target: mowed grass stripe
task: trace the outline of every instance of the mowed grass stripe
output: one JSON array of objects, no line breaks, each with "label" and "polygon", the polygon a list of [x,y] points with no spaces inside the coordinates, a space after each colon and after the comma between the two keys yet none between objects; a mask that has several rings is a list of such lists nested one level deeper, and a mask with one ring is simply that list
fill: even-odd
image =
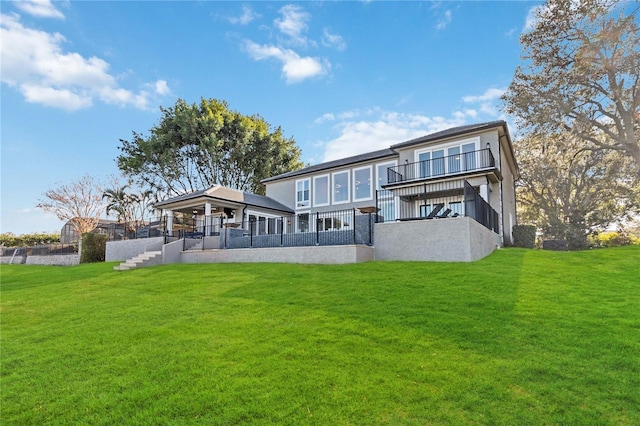
[{"label": "mowed grass stripe", "polygon": [[348,265],[230,264],[218,265],[170,265],[125,272],[111,271],[113,264],[82,265],[68,268],[2,265],[1,418],[3,424],[597,424],[640,424],[640,278],[640,249],[635,247],[568,253],[505,249],[473,264],[382,262]]}]

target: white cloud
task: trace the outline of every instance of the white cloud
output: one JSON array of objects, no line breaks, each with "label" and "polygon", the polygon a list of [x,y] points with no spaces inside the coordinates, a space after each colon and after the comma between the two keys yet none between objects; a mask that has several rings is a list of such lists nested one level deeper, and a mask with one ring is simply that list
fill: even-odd
[{"label": "white cloud", "polygon": [[18,15],[0,15],[0,52],[2,59],[0,71],[2,82],[19,90],[27,101],[72,111],[91,106],[96,98],[106,103],[147,109],[153,94],[159,95],[168,94],[169,88],[165,81],[161,80],[155,83],[153,92],[142,90],[136,93],[120,87],[116,78],[109,73],[109,64],[101,58],[95,57],[86,58],[76,52],[64,52],[63,45],[66,41],[65,37],[58,33],[49,33],[23,26]]},{"label": "white cloud", "polygon": [[155,92],[160,95],[168,95],[170,92],[169,86],[165,80],[157,80],[155,83]]},{"label": "white cloud", "polygon": [[438,21],[436,25],[436,30],[441,30],[445,29],[452,20],[452,14],[451,10],[446,10],[443,17],[441,17]]},{"label": "white cloud", "polygon": [[50,0],[22,0],[14,2],[15,6],[20,10],[30,15],[42,18],[47,18],[64,19],[65,17],[51,2]]},{"label": "white cloud", "polygon": [[335,34],[331,34],[329,30],[326,27],[323,32],[322,44],[327,47],[333,47],[340,51],[343,51],[348,47],[342,36]]},{"label": "white cloud", "polygon": [[522,32],[525,32],[533,30],[537,24],[538,20],[539,20],[538,15],[545,7],[544,5],[537,5],[530,8],[528,12]]},{"label": "white cloud", "polygon": [[477,105],[477,110],[484,115],[492,117],[493,120],[498,117],[502,117],[497,104],[501,96],[505,93],[506,89],[496,88],[490,88],[480,95],[475,95],[465,96],[462,98],[463,102]]},{"label": "white cloud", "polygon": [[465,96],[462,98],[464,103],[470,103],[483,102],[490,101],[498,99],[505,93],[506,89],[494,88],[489,88],[481,95],[477,95]]},{"label": "white cloud", "polygon": [[21,91],[27,102],[42,104],[48,106],[55,107],[71,111],[89,107],[92,105],[92,97],[86,95],[74,93],[66,89],[58,89],[51,87],[28,84],[22,84]]},{"label": "white cloud", "polygon": [[422,115],[383,111],[376,108],[363,111],[350,111],[338,114],[326,114],[322,116],[345,117],[339,121],[335,127],[339,132],[339,136],[325,144],[325,148],[323,161],[329,161],[386,148],[397,143],[449,128],[464,125],[468,116],[464,112],[460,114],[455,113],[449,118],[437,116],[431,117]]},{"label": "white cloud", "polygon": [[293,42],[300,44],[306,44],[307,39],[301,34],[306,31],[308,27],[307,22],[310,18],[309,14],[303,10],[300,6],[290,4],[282,7],[279,12],[281,13],[282,17],[274,20],[275,26],[283,33],[289,36]]},{"label": "white cloud", "polygon": [[238,17],[232,17],[228,20],[233,24],[237,24],[246,25],[256,19],[260,17],[260,15],[254,12],[252,8],[246,5],[242,6],[242,14]]},{"label": "white cloud", "polygon": [[327,62],[317,58],[309,57],[302,57],[294,51],[271,45],[260,45],[247,39],[244,45],[247,52],[254,60],[258,61],[268,59],[276,59],[282,63],[282,73],[287,83],[291,84],[299,82],[309,78],[325,74],[329,71],[330,66]]},{"label": "white cloud", "polygon": [[464,103],[472,104],[473,108],[465,108],[451,113],[448,117],[385,111],[379,108],[359,109],[345,111],[338,113],[328,112],[315,120],[315,124],[334,123],[334,128],[338,133],[337,137],[323,144],[324,150],[322,161],[329,161],[386,148],[395,144],[450,128],[468,124],[499,119],[505,119],[493,102],[503,94],[505,89],[490,88],[481,95],[471,96],[466,96],[462,99]]}]

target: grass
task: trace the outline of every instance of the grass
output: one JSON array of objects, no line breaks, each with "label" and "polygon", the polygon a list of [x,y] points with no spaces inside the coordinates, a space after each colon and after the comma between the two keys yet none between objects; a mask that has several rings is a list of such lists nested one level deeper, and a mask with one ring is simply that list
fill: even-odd
[{"label": "grass", "polygon": [[385,262],[330,266],[270,264],[170,265],[123,272],[112,271],[113,264],[49,267],[17,265],[1,266],[1,424],[29,424],[292,424],[347,424],[640,425],[640,247],[630,247],[569,253],[506,249],[472,264]]}]

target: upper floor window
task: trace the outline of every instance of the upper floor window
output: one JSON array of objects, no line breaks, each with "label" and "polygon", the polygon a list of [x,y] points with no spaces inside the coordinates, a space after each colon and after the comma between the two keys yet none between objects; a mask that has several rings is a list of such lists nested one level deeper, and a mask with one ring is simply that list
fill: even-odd
[{"label": "upper floor window", "polygon": [[334,204],[346,203],[350,201],[350,189],[349,180],[350,176],[349,171],[344,171],[342,172],[337,172],[332,174],[332,198]]},{"label": "upper floor window", "polygon": [[473,138],[448,144],[415,151],[416,169],[414,173],[416,177],[423,178],[467,171],[476,169],[478,161],[477,157],[479,154],[477,150],[480,138]]},{"label": "upper floor window", "polygon": [[305,179],[296,181],[296,208],[308,208],[310,205],[310,179]]},{"label": "upper floor window", "polygon": [[354,169],[354,201],[367,200],[372,199],[372,167],[370,166]]},{"label": "upper floor window", "polygon": [[377,185],[376,189],[379,190],[383,189],[382,186],[388,183],[388,167],[393,167],[397,164],[394,162],[390,162],[388,163],[382,163],[377,165],[376,167],[377,181]]},{"label": "upper floor window", "polygon": [[313,194],[314,200],[313,202],[314,206],[322,206],[329,205],[329,175],[320,176],[314,177]]}]

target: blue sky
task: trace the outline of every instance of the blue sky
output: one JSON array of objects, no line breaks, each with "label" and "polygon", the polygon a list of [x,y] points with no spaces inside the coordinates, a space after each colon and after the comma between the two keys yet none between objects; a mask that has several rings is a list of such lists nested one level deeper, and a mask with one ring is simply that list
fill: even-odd
[{"label": "blue sky", "polygon": [[258,114],[296,140],[305,161],[313,164],[377,149],[452,126],[508,118],[501,113],[498,99],[511,81],[515,67],[520,63],[519,35],[531,24],[532,12],[541,2],[469,2],[321,2],[106,1],[58,2],[24,0],[15,2],[1,1],[1,195],[0,232],[24,233],[59,230],[62,223],[53,215],[34,208],[46,190],[60,183],[69,183],[87,174],[104,181],[119,173],[115,162],[121,139],[129,139],[133,130],[145,134],[159,119],[159,106],[172,106],[179,97],[192,104],[202,97],[226,100],[231,108],[247,115]]}]

